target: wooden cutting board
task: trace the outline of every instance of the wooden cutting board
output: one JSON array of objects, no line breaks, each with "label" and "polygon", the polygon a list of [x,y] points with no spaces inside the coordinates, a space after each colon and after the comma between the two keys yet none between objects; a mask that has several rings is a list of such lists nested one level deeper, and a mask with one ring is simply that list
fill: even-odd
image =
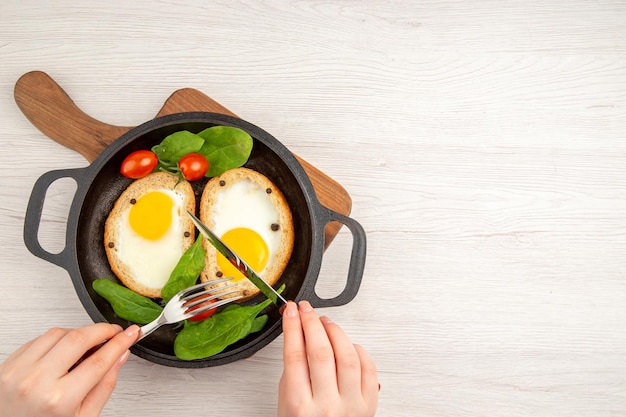
[{"label": "wooden cutting board", "polygon": [[[91,164],[106,147],[133,127],[110,125],[97,120],[80,110],[63,89],[46,73],[39,71],[32,71],[20,77],[14,88],[14,97],[18,106],[31,123],[47,136],[58,143],[83,155]],[[296,157],[309,177],[320,201],[323,205],[341,214],[350,215],[352,201],[348,193],[341,185],[318,169],[296,155]],[[182,112],[197,111],[215,112],[237,117],[233,112],[200,91],[190,88],[176,90],[166,101],[156,117]],[[339,223],[334,222],[327,225],[325,231],[325,248],[329,246],[341,227]]]}]

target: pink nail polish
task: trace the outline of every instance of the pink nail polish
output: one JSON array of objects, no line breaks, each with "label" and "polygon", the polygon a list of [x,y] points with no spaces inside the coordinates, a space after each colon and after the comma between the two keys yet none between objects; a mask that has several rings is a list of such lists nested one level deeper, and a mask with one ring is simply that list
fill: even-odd
[{"label": "pink nail polish", "polygon": [[309,312],[313,311],[313,309],[309,302],[307,301],[302,301],[299,303],[300,311],[303,312]]},{"label": "pink nail polish", "polygon": [[138,334],[139,328],[138,326],[133,324],[124,330],[125,335],[129,337],[136,338],[137,338]]},{"label": "pink nail polish", "polygon": [[288,302],[286,305],[284,313],[284,316],[292,318],[297,316],[297,308],[294,302]]}]

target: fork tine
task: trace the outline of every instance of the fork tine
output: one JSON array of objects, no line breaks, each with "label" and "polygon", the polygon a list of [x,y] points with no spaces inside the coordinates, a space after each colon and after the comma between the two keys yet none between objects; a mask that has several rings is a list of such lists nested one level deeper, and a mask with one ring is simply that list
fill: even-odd
[{"label": "fork tine", "polygon": [[[193,298],[188,301],[183,302],[183,307],[190,308],[206,302],[209,301],[217,300],[219,297],[223,297],[238,292],[237,290],[230,290],[232,291],[227,291],[216,295],[204,297]],[[233,298],[235,297],[230,297]]]},{"label": "fork tine", "polygon": [[[201,296],[197,298],[192,298],[187,301],[182,300],[180,301],[184,301],[183,307],[190,308],[200,304],[218,299],[220,297],[221,297],[239,292],[236,290],[230,290],[232,291],[223,292],[216,295],[203,294],[207,296]],[[231,297],[231,299],[235,297]]]},{"label": "fork tine", "polygon": [[[223,291],[237,286],[234,284],[228,284],[224,286],[216,288],[208,289],[206,287],[212,284],[221,283],[229,281],[233,278],[229,277],[200,283],[179,292],[167,303],[159,316],[151,322],[142,326],[140,330],[140,336],[135,343],[147,336],[164,324],[172,324],[195,316],[211,309],[217,308],[242,298],[242,296],[235,296],[230,298],[219,300],[215,300],[219,297],[232,294],[237,292],[237,290]],[[204,305],[200,305],[208,301],[215,301]],[[197,308],[192,311],[189,309],[195,306]],[[189,300],[191,302],[185,305]]]},{"label": "fork tine", "polygon": [[[210,285],[219,283],[227,281],[234,279],[234,277],[230,276],[232,277],[228,277],[218,278],[207,281],[204,282],[205,285]],[[202,284],[201,282],[200,284]]]},{"label": "fork tine", "polygon": [[179,299],[184,302],[192,300],[206,294],[215,294],[216,298],[220,296],[223,291],[230,289],[237,286],[237,284],[231,284],[216,288],[211,288],[189,294]]},{"label": "fork tine", "polygon": [[195,309],[191,313],[190,309],[203,303],[213,301],[217,299],[238,292],[232,288],[237,286],[236,282],[215,288],[205,288],[213,284],[226,282],[232,280],[232,277],[228,277],[200,283],[186,289],[177,294],[183,308],[185,308],[185,313],[196,315],[209,309],[216,308],[220,306],[239,299],[243,297],[232,297],[228,299],[217,301],[206,306]]},{"label": "fork tine", "polygon": [[179,297],[183,297],[183,295],[190,293],[196,290],[207,286],[216,284],[228,281],[232,279],[232,277],[227,277],[200,283],[182,290],[179,293],[175,294]]},{"label": "fork tine", "polygon": [[183,320],[188,319],[209,310],[214,309],[242,298],[242,296],[238,296],[231,298],[222,300],[212,303],[208,305],[202,306],[192,311],[186,310],[185,314],[182,317]]}]

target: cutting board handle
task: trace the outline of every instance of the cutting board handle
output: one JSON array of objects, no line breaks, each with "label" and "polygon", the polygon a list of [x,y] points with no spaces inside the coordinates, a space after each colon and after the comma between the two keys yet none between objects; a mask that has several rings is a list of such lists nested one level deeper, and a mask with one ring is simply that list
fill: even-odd
[{"label": "cutting board handle", "polygon": [[16,83],[14,90],[15,101],[28,120],[45,135],[62,145],[78,152],[86,158],[89,162],[93,162],[104,149],[113,141],[132,128],[117,126],[104,123],[93,118],[80,110],[66,92],[46,73],[39,71],[32,71],[21,76]]},{"label": "cutting board handle", "polygon": [[[132,128],[107,124],[93,118],[81,110],[64,90],[47,73],[40,71],[31,71],[21,76],[16,83],[14,90],[15,101],[28,120],[43,133],[58,143],[83,155],[89,162],[93,162],[107,146]],[[185,88],[176,91],[169,97],[156,116],[158,117],[181,112],[204,110],[238,117],[234,113],[211,98],[191,88]]]}]

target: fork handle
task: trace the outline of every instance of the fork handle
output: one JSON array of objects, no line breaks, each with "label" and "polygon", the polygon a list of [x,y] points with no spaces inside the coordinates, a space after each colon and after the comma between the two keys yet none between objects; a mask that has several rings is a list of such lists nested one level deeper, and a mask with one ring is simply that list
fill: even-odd
[{"label": "fork handle", "polygon": [[138,338],[135,342],[135,344],[141,340],[149,335],[164,324],[165,324],[164,319],[163,321],[162,316],[161,314],[158,318],[147,324],[142,326],[139,331],[139,336]]}]

